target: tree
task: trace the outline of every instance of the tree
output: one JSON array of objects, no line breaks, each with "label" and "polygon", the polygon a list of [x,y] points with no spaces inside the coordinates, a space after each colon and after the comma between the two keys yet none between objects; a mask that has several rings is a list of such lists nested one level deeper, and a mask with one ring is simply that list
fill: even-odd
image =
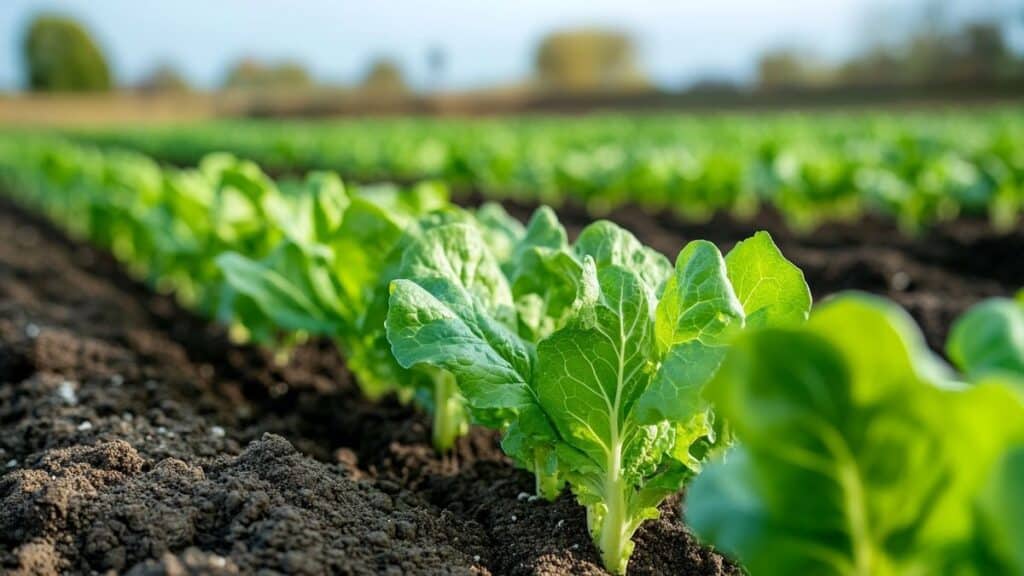
[{"label": "tree", "polygon": [[960,79],[972,82],[992,82],[1013,74],[1013,55],[1004,37],[1002,28],[994,23],[979,22],[970,24],[961,32],[962,60],[959,67]]},{"label": "tree", "polygon": [[167,63],[163,63],[156,66],[139,85],[140,89],[147,92],[163,93],[174,92],[187,92],[190,88],[188,82],[180,72],[173,66]]},{"label": "tree", "polygon": [[70,18],[52,15],[40,15],[33,20],[24,39],[23,50],[28,88],[34,91],[70,91],[77,92],[110,90],[112,83],[110,71],[102,52],[83,27]]},{"label": "tree", "polygon": [[225,79],[224,87],[230,89],[240,89],[247,90],[307,88],[313,85],[313,81],[307,70],[300,63],[287,61],[275,64],[270,64],[251,58],[244,58],[235,64],[229,71]]},{"label": "tree", "polygon": [[838,73],[838,79],[842,84],[865,86],[890,85],[901,83],[906,83],[912,80],[905,73],[906,65],[903,58],[892,49],[886,46],[878,45],[861,55],[851,59],[840,66]]},{"label": "tree", "polygon": [[371,94],[388,96],[395,95],[403,95],[408,93],[409,89],[405,82],[401,69],[395,62],[387,58],[378,58],[371,65],[362,83],[362,89]]},{"label": "tree", "polygon": [[586,91],[611,91],[644,88],[649,84],[637,64],[635,50],[631,39],[621,32],[599,29],[580,29],[554,32],[543,39],[536,53],[535,66],[537,77],[542,87],[549,90],[573,92]]},{"label": "tree", "polygon": [[764,88],[779,88],[821,85],[827,83],[830,79],[830,73],[827,68],[819,64],[798,50],[789,48],[785,48],[770,51],[762,55],[758,62],[758,84]]}]

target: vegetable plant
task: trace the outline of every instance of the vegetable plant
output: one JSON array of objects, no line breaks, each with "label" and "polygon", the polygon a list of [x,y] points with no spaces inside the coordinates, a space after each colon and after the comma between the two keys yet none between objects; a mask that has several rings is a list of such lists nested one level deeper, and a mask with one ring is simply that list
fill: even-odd
[{"label": "vegetable plant", "polygon": [[952,362],[971,378],[993,372],[1009,372],[1024,376],[1024,296],[1023,290],[1016,300],[993,298],[980,303],[969,310],[954,323],[947,341],[946,352]]},{"label": "vegetable plant", "polygon": [[[699,391],[714,373],[733,334],[746,326],[783,325],[802,322],[810,307],[810,296],[801,272],[783,257],[765,232],[739,243],[725,258],[711,242],[693,241],[681,252],[673,269],[667,260],[612,223],[600,220],[584,229],[573,246],[561,245],[561,234],[541,234],[552,225],[541,213],[532,220],[526,236],[549,237],[555,241],[519,251],[519,264],[536,270],[541,280],[525,285],[507,280],[479,237],[460,225],[438,228],[426,241],[422,252],[439,258],[431,266],[403,266],[406,276],[392,282],[386,330],[396,359],[405,367],[427,365],[453,373],[473,420],[504,431],[503,449],[537,476],[538,492],[550,498],[565,481],[587,510],[589,530],[608,570],[624,574],[633,546],[631,537],[643,520],[658,516],[657,504],[676,490],[698,465],[698,457],[717,441],[713,416]],[[536,345],[526,335],[544,335]]]},{"label": "vegetable plant", "polygon": [[1024,391],[1019,374],[969,371],[965,378],[955,374],[927,349],[922,336],[906,313],[882,299],[850,293],[820,305],[805,326],[764,329],[737,338],[707,392],[718,414],[734,432],[739,444],[706,466],[687,491],[686,518],[701,538],[735,557],[753,574],[804,574],[843,575],[1020,573],[1019,497],[1020,465],[1024,434]]}]

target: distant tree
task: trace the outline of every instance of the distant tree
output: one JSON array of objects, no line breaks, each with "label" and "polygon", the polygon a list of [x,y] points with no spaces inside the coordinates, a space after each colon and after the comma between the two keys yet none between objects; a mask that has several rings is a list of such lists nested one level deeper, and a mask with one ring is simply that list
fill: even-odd
[{"label": "distant tree", "polygon": [[160,63],[139,83],[139,88],[144,91],[161,93],[172,92],[187,92],[190,88],[188,82],[180,72],[172,65],[168,63]]},{"label": "distant tree", "polygon": [[36,91],[105,91],[111,89],[112,83],[110,71],[102,52],[83,27],[70,18],[52,15],[43,15],[35,18],[30,25],[23,44],[23,54],[29,89]]},{"label": "distant tree", "polygon": [[890,48],[883,46],[876,46],[867,52],[846,62],[841,65],[837,74],[837,78],[840,83],[851,85],[869,86],[876,85],[888,85],[905,83],[911,80],[905,73],[905,64],[904,59]]},{"label": "distant tree", "polygon": [[304,66],[296,62],[283,62],[276,64],[268,64],[252,58],[244,58],[235,64],[229,71],[224,82],[224,87],[230,89],[255,90],[308,88],[314,84],[312,78]]},{"label": "distant tree", "polygon": [[970,23],[959,29],[946,30],[933,23],[927,22],[903,42],[889,46],[878,45],[844,63],[840,68],[838,79],[844,83],[865,85],[880,84],[966,84],[989,83],[1022,74],[1021,64],[1007,44],[1002,28],[995,22]]},{"label": "distant tree", "polygon": [[403,73],[399,67],[393,60],[386,58],[377,58],[371,65],[361,85],[362,90],[369,93],[386,96],[400,96],[408,93],[409,89],[404,79]]},{"label": "distant tree", "polygon": [[1014,56],[1006,41],[1002,28],[993,22],[981,22],[967,25],[960,35],[961,60],[958,72],[963,81],[990,82],[1014,74]]},{"label": "distant tree", "polygon": [[554,32],[543,39],[538,48],[535,57],[535,69],[538,80],[542,88],[555,91],[612,91],[645,88],[648,83],[637,62],[635,49],[630,37],[618,31],[598,29],[581,29]]},{"label": "distant tree", "polygon": [[760,57],[757,68],[758,84],[764,88],[777,88],[826,84],[830,80],[831,72],[821,65],[814,62],[811,58],[794,48],[782,48],[767,52]]}]

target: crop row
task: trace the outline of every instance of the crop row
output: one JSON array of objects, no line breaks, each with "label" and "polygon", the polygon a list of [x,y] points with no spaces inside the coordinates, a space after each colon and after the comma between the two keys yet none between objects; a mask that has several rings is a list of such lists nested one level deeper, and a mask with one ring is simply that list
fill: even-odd
[{"label": "crop row", "polygon": [[813,308],[803,273],[782,255],[767,233],[757,233],[723,255],[713,243],[697,240],[684,246],[674,264],[610,221],[596,221],[571,242],[553,210],[541,206],[524,227],[494,203],[470,211],[452,205],[442,185],[346,187],[333,172],[312,172],[304,180],[274,182],[255,164],[222,154],[207,155],[194,169],[166,169],[141,154],[97,150],[46,138],[0,139],[0,173],[5,191],[118,257],[130,270],[233,329],[234,334],[284,351],[295,341],[314,335],[335,341],[368,396],[392,393],[433,413],[434,446],[445,451],[470,423],[501,430],[503,451],[535,476],[537,495],[553,499],[567,486],[586,510],[590,532],[608,570],[625,573],[635,531],[668,496],[687,486],[686,520],[704,540],[737,557],[752,574],[1020,574],[1024,562],[1024,298],[987,300],[956,321],[946,351],[959,372],[929,351],[911,317],[892,303],[865,294],[840,294]]},{"label": "crop row", "polygon": [[1016,109],[991,112],[859,113],[848,115],[778,115],[707,117],[663,116],[594,116],[579,118],[523,118],[480,120],[388,119],[310,123],[284,122],[226,122],[180,127],[91,131],[76,136],[95,142],[133,148],[160,159],[190,166],[211,151],[227,150],[279,172],[329,168],[359,181],[441,179],[460,189],[474,189],[494,198],[513,197],[556,204],[568,200],[586,205],[596,216],[627,202],[653,210],[672,210],[694,220],[725,210],[747,217],[764,204],[778,209],[794,226],[807,227],[826,219],[855,218],[868,211],[892,216],[910,230],[962,215],[988,216],[997,227],[1008,228],[1018,223],[1024,202],[1024,121]]}]

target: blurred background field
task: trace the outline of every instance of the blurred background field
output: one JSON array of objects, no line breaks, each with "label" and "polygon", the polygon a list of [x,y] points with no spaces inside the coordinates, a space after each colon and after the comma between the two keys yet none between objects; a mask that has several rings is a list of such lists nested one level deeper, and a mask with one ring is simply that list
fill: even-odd
[{"label": "blurred background field", "polygon": [[280,1],[155,3],[9,0],[0,8],[0,91],[0,123],[8,125],[80,125],[198,121],[213,118],[378,115],[472,115],[579,113],[597,111],[690,111],[800,109],[872,106],[979,106],[1017,101],[1024,90],[1024,4],[1011,0],[907,0],[895,2],[856,0],[775,3],[734,0],[706,5],[669,2],[521,2],[489,7],[450,1],[420,5],[409,1],[375,5],[315,1],[296,6]]}]

